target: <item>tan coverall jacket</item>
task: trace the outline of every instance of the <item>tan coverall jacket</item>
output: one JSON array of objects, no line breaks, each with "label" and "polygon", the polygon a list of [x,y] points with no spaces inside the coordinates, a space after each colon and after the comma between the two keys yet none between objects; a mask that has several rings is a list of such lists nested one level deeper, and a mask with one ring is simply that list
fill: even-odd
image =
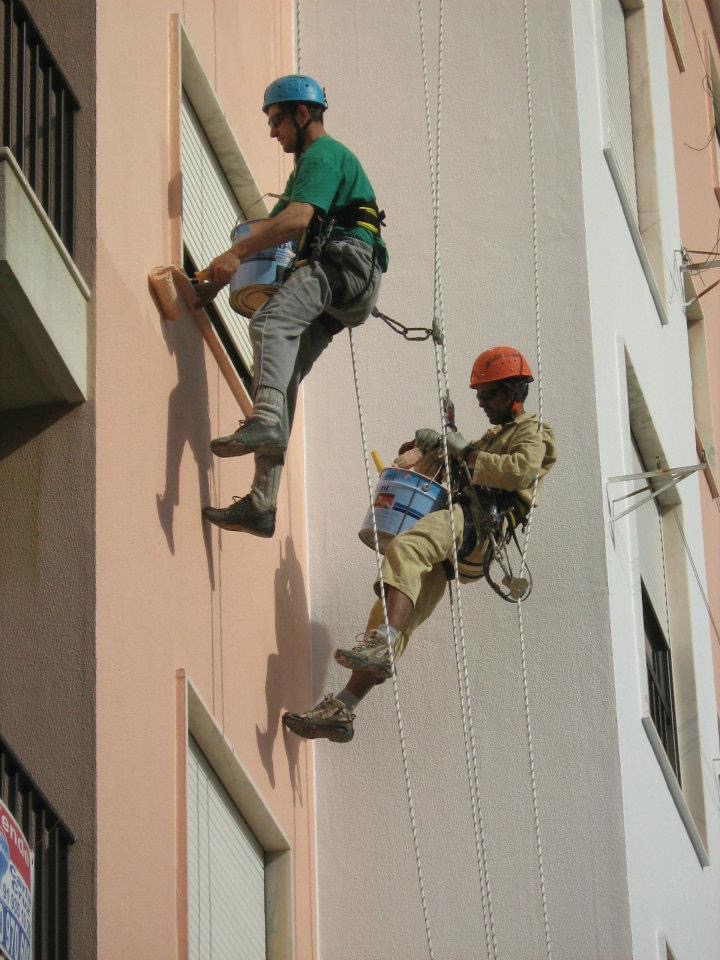
[{"label": "tan coverall jacket", "polygon": [[[430,616],[443,594],[447,580],[443,561],[452,559],[452,527],[449,510],[440,510],[423,517],[409,530],[395,537],[387,548],[382,567],[384,584],[397,588],[413,602],[413,611],[406,627],[399,635],[396,657],[402,654],[413,631]],[[478,452],[473,472],[473,484],[513,492],[529,506],[532,500],[534,480],[538,477],[538,493],[543,480],[556,461],[556,442],[552,428],[546,423],[540,432],[537,415],[525,412],[510,422],[490,429],[481,439],[471,444]],[[459,561],[460,578],[464,583],[482,577],[482,563],[487,543],[484,539],[464,561]],[[453,511],[456,545],[461,546],[463,539],[464,519],[461,507],[455,504]],[[385,621],[380,600],[373,606],[366,629],[372,631]],[[379,597],[380,584],[378,580],[374,588]]]}]

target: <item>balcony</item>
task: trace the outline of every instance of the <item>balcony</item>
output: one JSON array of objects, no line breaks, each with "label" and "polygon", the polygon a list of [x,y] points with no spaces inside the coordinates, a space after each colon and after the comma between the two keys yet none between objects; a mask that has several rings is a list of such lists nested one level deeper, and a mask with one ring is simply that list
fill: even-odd
[{"label": "balcony", "polygon": [[87,335],[89,290],[73,260],[75,193],[75,118],[80,106],[20,0],[0,0],[0,49],[2,53],[2,96],[0,100],[0,286],[0,411],[58,402],[77,403],[87,399]]}]

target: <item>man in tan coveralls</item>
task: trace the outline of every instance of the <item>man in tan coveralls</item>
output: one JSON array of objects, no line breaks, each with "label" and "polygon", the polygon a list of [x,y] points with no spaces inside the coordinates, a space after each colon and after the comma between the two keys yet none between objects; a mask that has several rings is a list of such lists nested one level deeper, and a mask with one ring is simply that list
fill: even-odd
[{"label": "man in tan coveralls", "polygon": [[[388,644],[392,644],[395,660],[404,652],[412,632],[430,616],[445,591],[447,561],[452,562],[452,529],[449,510],[443,509],[424,516],[410,529],[396,536],[387,548],[382,568],[388,618],[386,627],[381,600],[374,602],[363,638],[353,649],[337,649],[334,655],[337,662],[353,671],[347,686],[335,697],[329,696],[305,714],[285,713],[283,724],[304,738],[326,738],[334,742],[348,742],[354,736],[354,709],[371,688],[392,676],[392,667]],[[523,404],[533,375],[522,353],[511,347],[501,346],[482,352],[473,365],[470,386],[493,427],[480,440],[468,444],[452,423],[447,436],[448,452],[456,461],[467,464],[473,486],[514,493],[517,510],[522,516],[528,510],[546,474],[556,462],[556,446],[553,431],[546,423],[541,428],[536,414],[525,412]],[[462,493],[453,506],[460,581],[466,583],[483,577],[483,560],[488,544],[487,538],[473,526]],[[441,446],[441,436],[434,430],[426,428],[416,431],[415,440],[401,448],[401,453],[412,445],[428,452]],[[380,581],[375,584],[375,593],[380,597]]]}]

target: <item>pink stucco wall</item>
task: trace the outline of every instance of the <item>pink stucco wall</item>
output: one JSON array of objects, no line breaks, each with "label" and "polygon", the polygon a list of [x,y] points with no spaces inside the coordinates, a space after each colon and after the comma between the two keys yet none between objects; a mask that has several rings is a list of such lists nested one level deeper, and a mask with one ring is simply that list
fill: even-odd
[{"label": "pink stucco wall", "polygon": [[159,960],[178,956],[176,798],[176,670],[185,669],[293,845],[297,957],[315,956],[312,753],[303,742],[285,739],[279,721],[282,708],[305,706],[309,699],[308,623],[302,418],[298,418],[281,490],[276,538],[266,541],[202,526],[200,508],[208,502],[225,505],[249,489],[251,458],[219,462],[209,453],[209,438],[232,430],[242,415],[191,317],[166,325],[149,295],[146,277],[152,266],[177,258],[177,17],[181,20],[263,192],[282,187],[288,162],[269,138],[259,106],[264,87],[276,75],[293,70],[292,0],[128,0],[98,6],[97,531],[98,953],[101,957],[146,956]]},{"label": "pink stucco wall", "polygon": [[[671,29],[666,19],[666,41],[682,244],[689,249],[707,251],[717,250],[719,246],[718,227],[720,220],[720,185],[715,169],[718,145],[713,128],[713,115],[710,88],[708,50],[720,66],[720,50],[716,33],[720,25],[713,22],[705,0],[688,0],[677,5],[677,13],[682,22],[677,41],[680,55],[679,59],[671,41]],[[720,511],[707,481],[700,479],[708,597],[715,622],[720,625]],[[711,409],[716,451],[720,424],[720,286],[700,299],[704,317]],[[717,696],[720,704],[720,640],[710,627]],[[713,269],[697,276],[696,285],[698,292],[720,278],[720,269]],[[705,259],[700,255],[694,255],[693,260]]]}]

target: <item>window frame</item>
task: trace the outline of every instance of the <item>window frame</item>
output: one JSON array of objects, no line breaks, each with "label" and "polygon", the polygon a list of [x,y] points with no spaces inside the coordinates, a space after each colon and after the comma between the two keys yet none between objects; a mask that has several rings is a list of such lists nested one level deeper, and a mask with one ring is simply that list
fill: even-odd
[{"label": "window frame", "polygon": [[[666,305],[668,282],[666,276],[655,150],[655,133],[652,103],[649,93],[649,74],[650,70],[644,0],[595,0],[599,39],[598,70],[601,110],[602,148],[636,252],[661,324],[669,324]],[[605,3],[617,2],[623,11],[625,23],[625,47],[628,65],[628,80],[636,201],[628,195],[622,172],[622,164],[612,143],[611,116],[608,77],[608,39],[605,34]],[[638,111],[642,105],[642,123],[638,122]]]},{"label": "window frame", "polygon": [[257,788],[236,750],[226,738],[185,670],[180,668],[176,673],[176,740],[178,777],[176,833],[178,856],[177,889],[179,960],[189,960],[188,863],[188,837],[187,771],[190,736],[194,739],[265,853],[266,960],[295,960],[293,861],[292,844]]}]

